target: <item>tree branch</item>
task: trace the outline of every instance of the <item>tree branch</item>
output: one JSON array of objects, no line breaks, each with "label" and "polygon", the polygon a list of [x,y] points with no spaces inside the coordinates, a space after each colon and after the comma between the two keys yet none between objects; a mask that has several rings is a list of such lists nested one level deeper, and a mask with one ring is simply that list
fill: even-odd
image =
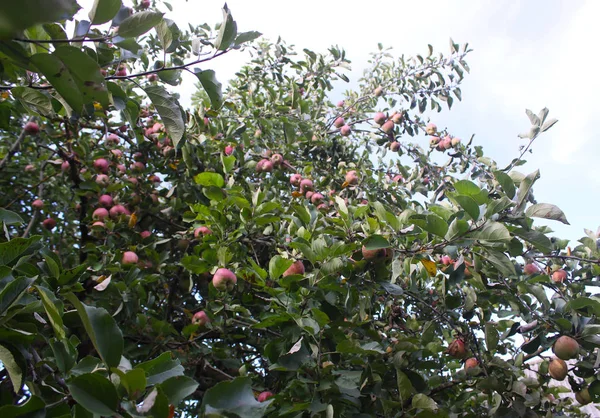
[{"label": "tree branch", "polygon": [[[0,161],[0,171],[2,171],[5,166],[12,157],[16,152],[20,144],[23,140],[27,134],[25,130],[23,128],[20,134],[9,150],[5,157]],[[32,122],[35,121],[35,117],[31,116],[28,122]]]}]

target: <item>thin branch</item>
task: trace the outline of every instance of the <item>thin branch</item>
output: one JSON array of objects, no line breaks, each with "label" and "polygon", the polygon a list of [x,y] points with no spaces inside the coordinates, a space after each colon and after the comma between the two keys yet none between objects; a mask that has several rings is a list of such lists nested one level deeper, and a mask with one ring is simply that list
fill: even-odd
[{"label": "thin branch", "polygon": [[600,265],[600,260],[597,260],[587,259],[575,256],[553,255],[543,255],[539,256],[532,256],[529,258],[538,259],[542,259],[553,258],[565,260],[575,260]]},{"label": "thin branch", "polygon": [[[18,137],[11,147],[6,155],[0,162],[0,171],[2,171],[5,166],[12,157],[16,152],[21,143],[27,134],[27,133],[23,128],[22,130]],[[28,124],[30,122],[34,122],[36,117],[32,117],[28,120]]]},{"label": "thin branch", "polygon": [[78,39],[55,39],[47,40],[37,39],[17,38],[13,38],[13,42],[14,41],[29,43],[37,43],[35,44],[44,43],[68,43],[95,42],[99,42],[106,43],[111,37],[103,37],[101,38],[90,38],[84,39],[86,38]]}]

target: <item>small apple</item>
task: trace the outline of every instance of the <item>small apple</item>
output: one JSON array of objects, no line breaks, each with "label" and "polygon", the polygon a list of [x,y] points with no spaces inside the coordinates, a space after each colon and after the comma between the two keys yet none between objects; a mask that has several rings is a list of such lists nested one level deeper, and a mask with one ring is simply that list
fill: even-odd
[{"label": "small apple", "polygon": [[62,172],[66,172],[70,170],[70,163],[67,161],[63,161],[61,165],[61,170]]},{"label": "small apple", "polygon": [[440,143],[441,147],[446,150],[451,148],[452,146],[451,139],[449,136],[445,136],[441,141]]},{"label": "small apple", "polygon": [[529,263],[524,266],[523,271],[526,275],[535,275],[540,273],[540,269],[536,265],[532,263]]},{"label": "small apple", "polygon": [[118,149],[114,149],[110,151],[112,152],[110,153],[114,154],[112,155],[118,159],[122,157],[122,151]]},{"label": "small apple", "polygon": [[568,367],[565,361],[561,359],[557,358],[552,358],[549,364],[548,370],[551,377],[556,380],[561,381],[565,379],[568,373]]},{"label": "small apple", "polygon": [[464,366],[464,370],[467,371],[467,370],[478,366],[479,364],[478,360],[474,357],[473,357],[466,360]]},{"label": "small apple", "polygon": [[402,175],[398,174],[399,175],[394,176],[392,180],[393,182],[398,183],[402,182],[403,180],[403,179]]},{"label": "small apple", "polygon": [[440,143],[441,139],[441,138],[436,136],[432,136],[429,141],[430,147],[435,147]]},{"label": "small apple", "polygon": [[122,215],[127,215],[127,216],[131,214],[129,210],[127,209],[122,205],[115,205],[109,210],[109,214],[111,218],[116,218]]},{"label": "small apple", "polygon": [[212,232],[209,228],[205,226],[203,226],[196,228],[194,231],[194,238],[198,239],[200,236],[204,236],[212,234]]},{"label": "small apple", "polygon": [[224,150],[225,155],[230,156],[234,151],[234,147],[231,145],[227,145]]},{"label": "small apple", "polygon": [[205,311],[199,311],[194,314],[192,319],[192,323],[201,327],[205,326],[206,324],[210,322],[210,318],[208,316]]},{"label": "small apple", "polygon": [[127,251],[123,253],[122,260],[122,264],[126,265],[130,265],[138,263],[139,259],[136,253],[132,251]]},{"label": "small apple", "polygon": [[43,208],[44,207],[44,203],[42,200],[38,199],[37,199],[32,202],[32,206],[34,209],[38,209],[38,210]]},{"label": "small apple", "polygon": [[158,80],[158,75],[156,73],[152,73],[147,75],[147,80],[150,82],[154,82]]},{"label": "small apple", "polygon": [[110,184],[110,180],[107,174],[100,174],[96,176],[95,182],[102,187],[106,187]]},{"label": "small apple", "polygon": [[581,391],[576,393],[575,396],[575,400],[582,405],[586,405],[590,403],[591,403],[591,397],[588,388],[586,388]]},{"label": "small apple", "polygon": [[108,135],[106,139],[106,143],[109,144],[118,145],[120,141],[119,135],[113,134],[112,133]]},{"label": "small apple", "polygon": [[309,191],[313,190],[313,182],[309,179],[304,179],[300,181],[300,192],[302,193],[306,193],[304,192]]},{"label": "small apple", "polygon": [[351,128],[349,125],[345,125],[340,128],[340,132],[342,136],[349,136],[351,133]]},{"label": "small apple", "polygon": [[109,167],[109,163],[106,159],[102,158],[97,158],[93,163],[94,168],[99,171],[103,173],[107,172]]},{"label": "small apple", "polygon": [[301,260],[296,260],[281,276],[286,277],[292,275],[301,275],[305,273],[305,268],[303,263]]},{"label": "small apple", "polygon": [[103,208],[98,208],[93,212],[92,217],[94,220],[98,220],[102,221],[108,217],[109,216],[109,212],[107,209]]},{"label": "small apple", "polygon": [[237,278],[235,274],[231,271],[225,268],[219,268],[215,273],[212,279],[212,283],[214,287],[218,290],[223,291],[231,291],[237,282]]},{"label": "small apple", "polygon": [[377,97],[378,97],[382,96],[384,92],[382,87],[380,86],[378,86],[378,87],[374,89],[373,94]]},{"label": "small apple", "polygon": [[305,198],[307,199],[311,199],[314,193],[315,192],[308,190],[305,194]]},{"label": "small apple", "polygon": [[342,99],[341,102],[340,100],[337,104],[337,107],[342,108],[344,107],[345,103]]},{"label": "small apple", "polygon": [[455,137],[453,139],[452,137],[451,144],[453,148],[454,148],[458,146],[459,143],[460,145],[461,140],[459,138]]},{"label": "small apple", "polygon": [[146,169],[146,168],[145,164],[139,161],[137,161],[132,164],[131,168],[133,171],[142,172]]},{"label": "small apple", "polygon": [[272,155],[270,160],[273,164],[274,167],[279,167],[284,161],[283,156],[280,154],[277,153]]},{"label": "small apple", "polygon": [[400,149],[401,145],[399,142],[395,141],[394,141],[390,143],[390,149],[392,152],[396,152]]},{"label": "small apple", "polygon": [[460,359],[464,358],[467,352],[465,345],[464,340],[463,340],[459,338],[452,341],[452,342],[449,346],[447,352],[449,354],[453,357]]},{"label": "small apple", "polygon": [[299,186],[302,180],[302,176],[300,174],[296,173],[291,175],[290,176],[290,184],[297,187]]},{"label": "small apple", "polygon": [[358,183],[358,179],[357,172],[354,170],[350,170],[352,171],[348,171],[345,176],[345,180],[348,184],[352,185],[356,185]]},{"label": "small apple", "polygon": [[452,259],[448,255],[444,255],[441,257],[441,261],[443,265],[449,265],[453,263]]},{"label": "small apple", "polygon": [[391,120],[396,124],[400,124],[403,118],[403,114],[397,112],[392,115]]},{"label": "small apple", "polygon": [[151,232],[147,230],[143,230],[145,231],[140,232],[140,235],[142,239],[145,239],[150,237],[151,236]]},{"label": "small apple", "polygon": [[46,218],[42,223],[43,227],[48,230],[52,230],[56,225],[56,220],[55,220],[52,218]]},{"label": "small apple", "polygon": [[555,355],[560,359],[565,360],[569,360],[577,357],[579,350],[579,346],[578,342],[574,339],[568,336],[560,336],[555,342],[552,348]]},{"label": "small apple", "polygon": [[151,4],[151,0],[141,0],[139,5],[141,9],[145,9],[149,8]]},{"label": "small apple", "polygon": [[339,128],[338,129],[345,125],[345,121],[343,117],[339,117],[335,119],[334,124],[335,128]]},{"label": "small apple", "polygon": [[563,283],[565,279],[566,281],[567,276],[567,272],[565,270],[561,269],[559,269],[552,274],[552,279],[554,283]]},{"label": "small apple", "polygon": [[257,400],[262,403],[263,402],[267,401],[270,398],[276,395],[269,391],[262,391],[258,396]]},{"label": "small apple", "polygon": [[35,171],[35,166],[31,164],[29,164],[25,166],[25,171],[27,172],[31,172]]},{"label": "small apple", "polygon": [[434,135],[437,131],[437,127],[435,124],[431,123],[430,123],[426,125],[425,130],[426,134],[429,135]]},{"label": "small apple", "polygon": [[318,205],[323,202],[324,196],[320,193],[314,193],[310,198],[312,203],[316,205]]},{"label": "small apple", "polygon": [[387,119],[387,116],[382,112],[378,112],[374,115],[373,119],[375,123],[379,125],[383,125]]},{"label": "small apple", "polygon": [[34,135],[38,134],[40,129],[39,128],[38,124],[32,121],[30,121],[25,124],[23,129],[27,134],[31,134]]},{"label": "small apple", "polygon": [[126,67],[121,65],[121,67],[120,65],[115,73],[116,76],[122,77],[127,76],[127,71]]}]

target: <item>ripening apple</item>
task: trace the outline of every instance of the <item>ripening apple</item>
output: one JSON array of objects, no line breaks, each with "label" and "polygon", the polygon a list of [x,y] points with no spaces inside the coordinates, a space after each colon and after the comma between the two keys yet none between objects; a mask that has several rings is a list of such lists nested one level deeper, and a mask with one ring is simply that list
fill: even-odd
[{"label": "ripening apple", "polygon": [[150,82],[154,82],[158,80],[158,77],[156,73],[152,73],[147,75],[147,80]]},{"label": "ripening apple", "polygon": [[106,187],[110,184],[110,180],[107,174],[100,174],[96,176],[95,182],[102,187]]},{"label": "ripening apple", "polygon": [[340,100],[337,104],[337,107],[341,107],[340,108],[344,107],[345,103],[342,99],[341,102]]},{"label": "ripening apple", "polygon": [[349,136],[351,133],[351,128],[349,125],[345,125],[340,128],[340,134],[343,136]]},{"label": "ripening apple", "polygon": [[579,346],[578,342],[574,339],[568,336],[563,335],[556,340],[552,348],[555,355],[559,358],[563,360],[569,360],[577,357],[579,350]]},{"label": "ripening apple", "polygon": [[114,149],[110,151],[112,152],[110,153],[114,154],[112,155],[118,159],[122,157],[122,151],[118,149]]},{"label": "ripening apple", "polygon": [[448,255],[444,255],[441,257],[441,261],[443,265],[449,265],[453,263],[452,259]]},{"label": "ripening apple", "polygon": [[272,162],[274,167],[279,167],[284,161],[282,154],[276,153],[271,156],[270,161]]},{"label": "ripening apple", "polygon": [[301,181],[302,181],[302,177],[300,174],[296,173],[291,175],[290,176],[290,184],[297,187],[299,186]]},{"label": "ripening apple", "polygon": [[129,210],[127,209],[122,205],[115,205],[110,209],[109,214],[111,218],[116,218],[122,215],[127,215],[127,216],[131,214]]},{"label": "ripening apple", "polygon": [[394,141],[390,143],[390,150],[393,152],[397,152],[400,148],[401,144],[399,142],[395,141]]},{"label": "ripening apple", "polygon": [[323,211],[327,210],[329,208],[329,204],[328,206],[327,202],[320,203],[317,207],[318,210]]},{"label": "ripening apple", "polygon": [[94,223],[93,221],[92,228],[100,229],[102,229],[106,226],[105,225],[102,221],[95,221]]},{"label": "ripening apple", "polygon": [[452,147],[454,147],[458,146],[459,143],[460,145],[461,140],[459,138],[455,137],[453,139],[452,137],[451,143]]},{"label": "ripening apple", "polygon": [[565,270],[561,269],[559,269],[552,274],[552,278],[553,282],[558,283],[563,283],[565,279],[566,281],[567,276],[567,272]]},{"label": "ripening apple", "polygon": [[258,138],[262,135],[262,131],[259,129],[257,129],[256,131],[255,129],[254,138]]},{"label": "ripening apple", "polygon": [[63,161],[61,165],[61,170],[62,172],[66,172],[70,170],[70,163],[67,161]]},{"label": "ripening apple", "polygon": [[313,190],[313,182],[309,179],[302,179],[300,182],[300,192],[302,193],[306,193],[304,192],[309,191]]},{"label": "ripening apple", "polygon": [[305,273],[305,268],[303,263],[301,260],[296,260],[281,276],[286,277],[292,275],[301,275]]},{"label": "ripening apple", "polygon": [[523,271],[526,275],[533,275],[538,274],[540,273],[540,269],[536,265],[532,263],[529,263],[524,266]]},{"label": "ripening apple", "polygon": [[383,125],[387,119],[387,116],[382,112],[378,112],[374,115],[373,119],[375,123],[379,125]]},{"label": "ripening apple", "polygon": [[227,145],[224,150],[225,155],[230,156],[234,151],[234,147],[231,145]]},{"label": "ripening apple", "polygon": [[478,360],[474,357],[473,357],[466,360],[464,366],[464,370],[466,371],[470,369],[478,366],[479,364]]},{"label": "ripening apple", "polygon": [[109,211],[105,208],[98,208],[96,209],[95,209],[92,215],[92,217],[94,220],[98,220],[102,221],[108,217],[109,215]]},{"label": "ripening apple", "polygon": [[439,143],[441,140],[441,138],[436,136],[434,136],[430,138],[429,143],[431,147],[436,147]]},{"label": "ripening apple", "polygon": [[339,128],[338,129],[345,125],[345,121],[343,117],[339,117],[335,119],[334,124],[335,128]]},{"label": "ripening apple", "polygon": [[42,200],[38,199],[37,199],[32,202],[32,206],[34,209],[38,209],[38,210],[43,208],[44,207],[44,203]]},{"label": "ripening apple", "polygon": [[310,199],[313,204],[318,205],[323,202],[324,196],[320,193],[314,193],[311,197]]},{"label": "ripening apple", "polygon": [[139,161],[137,161],[132,164],[131,168],[133,171],[142,172],[146,169],[146,168],[145,164]]},{"label": "ripening apple", "polygon": [[27,172],[31,172],[35,171],[35,166],[31,164],[29,164],[25,166],[25,171]]},{"label": "ripening apple", "polygon": [[151,4],[151,0],[141,0],[140,3],[140,7],[141,9],[145,9],[149,8]]},{"label": "ripening apple", "polygon": [[437,127],[435,124],[431,123],[430,123],[426,125],[425,130],[426,134],[429,135],[434,135],[437,131]]},{"label": "ripening apple", "polygon": [[122,264],[126,265],[130,265],[138,263],[139,259],[136,253],[132,251],[127,251],[123,253],[122,260]]},{"label": "ripening apple", "polygon": [[453,357],[460,359],[464,358],[467,353],[467,350],[465,346],[464,340],[463,340],[459,338],[453,341],[449,346],[447,352]]},{"label": "ripening apple", "polygon": [[396,183],[399,183],[403,181],[403,179],[402,175],[398,174],[393,177],[392,181]]},{"label": "ripening apple", "polygon": [[107,172],[109,167],[109,163],[106,159],[102,158],[97,158],[93,163],[94,168],[99,171],[103,173]]},{"label": "ripening apple", "polygon": [[370,250],[363,246],[361,251],[364,259],[368,261],[371,261],[377,259],[387,257],[388,253],[387,249],[381,249],[383,248]]},{"label": "ripening apple", "polygon": [[586,405],[590,403],[591,401],[591,397],[588,388],[586,388],[581,391],[576,393],[575,396],[575,400],[582,405]]},{"label": "ripening apple", "polygon": [[307,191],[304,195],[306,199],[311,199],[314,193],[315,192],[308,190],[310,191]]},{"label": "ripening apple", "polygon": [[212,232],[209,228],[205,226],[203,226],[196,228],[194,231],[194,238],[198,239],[200,236],[204,236],[212,234]]},{"label": "ripening apple", "polygon": [[126,67],[121,65],[121,67],[120,65],[115,73],[116,76],[118,76],[122,77],[127,76],[127,71]]},{"label": "ripening apple", "polygon": [[567,377],[568,373],[568,367],[565,361],[561,359],[557,358],[553,358],[550,362],[548,368],[549,373],[552,378],[556,380],[561,381]]},{"label": "ripening apple", "polygon": [[106,141],[107,144],[112,144],[116,145],[119,144],[120,140],[118,136],[118,135],[112,133],[107,136]]},{"label": "ripening apple", "polygon": [[388,120],[383,124],[381,128],[386,134],[390,134],[394,131],[394,127],[395,127],[394,123],[392,120]]},{"label": "ripening apple", "polygon": [[392,115],[391,120],[396,124],[400,124],[402,120],[403,116],[403,114],[397,112]]},{"label": "ripening apple", "polygon": [[350,170],[352,171],[348,171],[345,176],[345,180],[348,184],[352,185],[356,185],[358,183],[358,179],[357,172],[354,170]]},{"label": "ripening apple", "polygon": [[212,279],[212,283],[214,287],[218,290],[223,291],[231,291],[237,282],[237,278],[235,274],[231,270],[224,268],[219,268],[215,273]]},{"label": "ripening apple", "polygon": [[445,136],[441,143],[444,149],[447,149],[445,150],[452,148],[452,140],[449,136]]},{"label": "ripening apple", "polygon": [[269,391],[264,391],[260,393],[257,398],[258,402],[262,402],[261,403],[266,401],[270,398],[276,395]]},{"label": "ripening apple", "polygon": [[46,218],[42,223],[43,227],[48,230],[52,230],[56,225],[56,220],[55,220],[52,218]]},{"label": "ripening apple", "polygon": [[32,121],[30,121],[25,124],[23,129],[27,134],[31,134],[34,135],[38,134],[40,129],[39,128],[38,124]]},{"label": "ripening apple", "polygon": [[205,326],[206,324],[210,322],[210,319],[205,311],[199,311],[194,314],[192,319],[192,323],[201,327]]},{"label": "ripening apple", "polygon": [[151,232],[147,230],[143,230],[145,231],[140,232],[140,235],[142,239],[145,239],[150,237],[151,236]]},{"label": "ripening apple", "polygon": [[382,96],[384,92],[383,93],[383,88],[380,86],[378,86],[378,87],[374,89],[373,94],[377,97],[378,97]]}]

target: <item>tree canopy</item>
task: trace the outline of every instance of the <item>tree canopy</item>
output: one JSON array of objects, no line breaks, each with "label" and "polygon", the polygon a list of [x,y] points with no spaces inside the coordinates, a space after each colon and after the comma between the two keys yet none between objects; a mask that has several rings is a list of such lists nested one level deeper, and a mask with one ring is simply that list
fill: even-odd
[{"label": "tree canopy", "polygon": [[[140,0],[130,7],[118,0],[96,0],[85,21],[73,19],[79,8],[75,0],[0,1],[0,220],[3,226],[0,251],[0,417],[9,417],[370,417],[517,417],[588,416],[579,408],[600,398],[598,362],[600,299],[595,289],[600,271],[599,233],[590,231],[572,246],[534,218],[569,223],[558,205],[536,201],[533,187],[541,173],[519,171],[536,139],[557,122],[546,109],[527,113],[526,144],[507,167],[499,166],[472,138],[457,138],[454,127],[437,126],[430,118],[462,99],[460,85],[468,71],[469,46],[451,41],[448,53],[439,53],[430,45],[417,57],[398,56],[380,44],[366,71],[338,104],[331,101],[333,86],[348,81],[349,58],[340,46],[321,53],[263,39],[258,31],[239,32],[231,10],[224,5],[222,22],[181,27],[156,8],[155,0]],[[252,59],[224,86],[209,62],[244,50]],[[191,107],[183,108],[173,90],[189,73],[198,79]],[[550,383],[565,380],[570,391]]]}]

